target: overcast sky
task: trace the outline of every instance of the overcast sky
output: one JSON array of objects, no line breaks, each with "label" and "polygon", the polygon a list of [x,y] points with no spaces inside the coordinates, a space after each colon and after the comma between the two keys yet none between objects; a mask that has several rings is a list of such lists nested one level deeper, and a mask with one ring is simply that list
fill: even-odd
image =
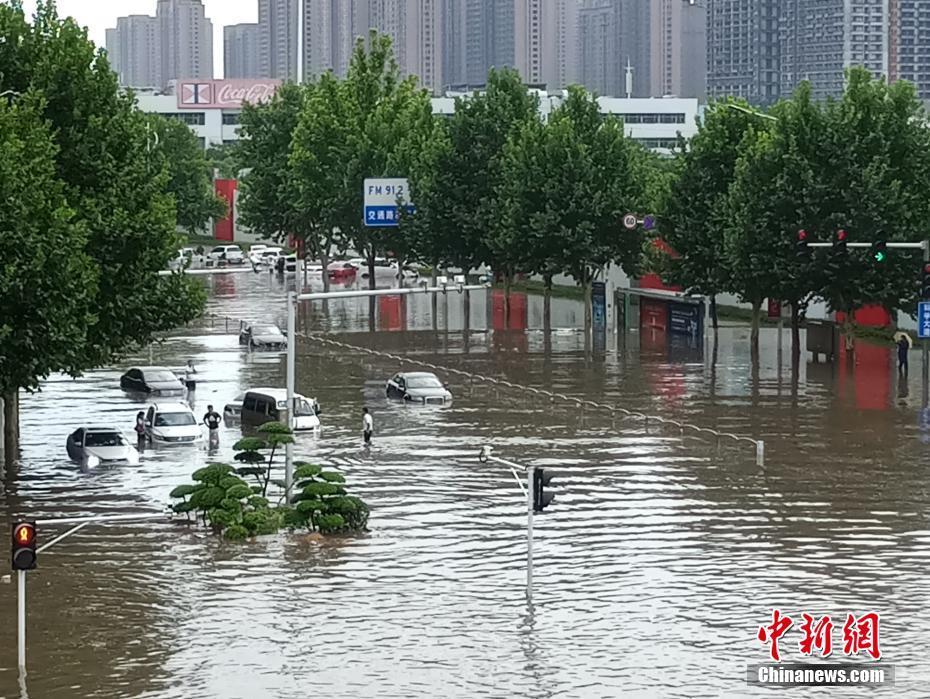
[{"label": "overcast sky", "polygon": [[[105,29],[115,27],[117,17],[133,14],[155,14],[156,0],[58,0],[59,13],[63,16],[71,16],[89,29],[90,38],[99,46],[105,46]],[[232,24],[257,21],[257,0],[204,0],[207,17],[213,21],[214,31],[214,70],[217,76],[221,76],[223,69],[223,26]],[[25,0],[24,5],[27,12],[31,14],[35,7],[35,0]]]}]

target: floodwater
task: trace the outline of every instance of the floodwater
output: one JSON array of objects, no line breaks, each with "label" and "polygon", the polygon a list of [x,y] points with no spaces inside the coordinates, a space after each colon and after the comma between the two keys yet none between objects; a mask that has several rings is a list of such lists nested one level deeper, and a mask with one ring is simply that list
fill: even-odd
[{"label": "floodwater", "polygon": [[[378,333],[369,333],[369,301],[340,301],[301,310],[302,324],[368,347],[766,440],[767,469],[757,469],[751,445],[718,445],[637,421],[612,421],[604,414],[448,378],[457,400],[449,407],[424,409],[387,403],[382,382],[399,367],[389,361],[301,344],[297,389],[320,400],[323,434],[299,436],[296,456],[338,468],[371,507],[370,534],[319,543],[289,534],[227,544],[204,531],[160,522],[91,526],[40,555],[38,570],[28,575],[28,677],[20,686],[15,663],[15,585],[2,585],[0,697],[201,698],[324,697],[749,697],[770,695],[745,683],[747,664],[767,662],[768,650],[755,636],[775,607],[798,620],[782,642],[782,659],[799,663],[800,613],[834,615],[834,661],[840,661],[845,613],[880,612],[882,661],[896,665],[896,685],[878,690],[838,688],[836,696],[926,697],[930,665],[923,647],[930,622],[929,417],[922,404],[919,357],[913,356],[909,383],[896,381],[889,351],[865,347],[839,368],[804,363],[793,382],[787,345],[780,354],[775,330],[764,329],[760,363],[751,367],[746,328],[721,329],[717,350],[674,346],[656,331],[633,332],[585,358],[579,302],[555,300],[550,340],[542,332],[541,299],[516,297],[506,330],[500,298],[472,294],[466,334],[461,296],[440,298],[435,318],[428,297],[381,300],[373,307]],[[130,431],[140,404],[118,389],[124,367],[153,363],[179,368],[191,357],[201,372],[193,406],[198,414],[256,385],[284,386],[284,356],[251,354],[238,347],[235,322],[198,321],[124,363],[74,380],[56,376],[22,402],[23,461],[4,481],[3,506],[8,518],[158,511],[171,489],[206,461],[230,461],[237,430],[224,427],[218,455],[190,449],[148,451],[139,467],[83,472],[66,460],[65,436],[79,425],[111,423]],[[557,471],[557,500],[536,521],[534,603],[525,600],[525,502],[508,470],[476,459],[485,443],[501,457]],[[245,273],[207,278],[212,313],[285,322],[283,281]],[[361,406],[373,409],[376,433],[370,452],[361,447]],[[39,525],[43,542],[64,528]]]}]

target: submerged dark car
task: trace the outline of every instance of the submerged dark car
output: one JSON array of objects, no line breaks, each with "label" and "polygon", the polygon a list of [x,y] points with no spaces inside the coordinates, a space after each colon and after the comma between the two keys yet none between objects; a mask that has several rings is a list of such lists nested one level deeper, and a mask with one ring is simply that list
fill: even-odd
[{"label": "submerged dark car", "polygon": [[179,378],[171,371],[162,367],[140,367],[128,370],[120,379],[120,385],[123,390],[139,393],[158,396],[185,396],[185,388],[181,383]]},{"label": "submerged dark car", "polygon": [[426,404],[431,403],[443,403],[451,402],[452,396],[447,387],[433,373],[419,372],[410,372],[406,373],[398,373],[386,383],[386,397],[395,399]]}]

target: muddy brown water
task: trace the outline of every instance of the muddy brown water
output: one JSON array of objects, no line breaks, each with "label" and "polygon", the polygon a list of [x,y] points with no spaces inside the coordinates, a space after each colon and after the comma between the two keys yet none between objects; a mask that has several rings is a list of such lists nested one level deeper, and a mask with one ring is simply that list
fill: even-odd
[{"label": "muddy brown water", "polygon": [[[138,698],[379,697],[736,697],[769,695],[745,684],[745,665],[768,659],[755,634],[776,607],[798,619],[803,611],[841,616],[833,643],[842,647],[841,625],[846,612],[880,611],[884,662],[896,664],[896,686],[878,691],[839,689],[836,696],[926,696],[930,665],[923,648],[930,622],[927,582],[930,418],[921,404],[920,365],[913,357],[909,382],[897,382],[887,350],[863,349],[840,369],[805,363],[796,382],[773,330],[764,330],[760,364],[752,370],[745,328],[722,329],[716,352],[669,347],[655,332],[632,333],[586,360],[577,301],[554,300],[552,336],[542,334],[542,301],[533,297],[517,301],[505,331],[500,300],[473,295],[465,334],[461,298],[451,293],[433,317],[429,298],[381,300],[373,306],[377,333],[369,332],[369,302],[343,301],[300,311],[305,326],[338,334],[344,341],[599,401],[766,439],[768,468],[759,472],[750,447],[721,446],[641,424],[449,378],[456,399],[450,407],[419,408],[390,404],[382,383],[398,367],[387,361],[301,344],[297,388],[323,405],[323,434],[298,438],[297,456],[339,468],[372,508],[370,534],[323,542],[285,534],[244,543],[226,544],[204,531],[160,523],[92,526],[41,555],[37,572],[29,573],[29,673],[22,688],[16,671],[15,584],[2,585],[0,696]],[[73,379],[55,376],[22,402],[23,460],[5,476],[2,502],[7,518],[138,512],[162,509],[171,488],[208,460],[230,461],[238,430],[224,426],[217,455],[189,448],[148,451],[139,467],[83,472],[66,459],[66,434],[82,424],[112,423],[130,432],[135,413],[145,406],[118,389],[124,367],[152,362],[179,369],[191,357],[200,371],[194,411],[222,405],[249,386],[284,385],[284,357],[244,352],[222,321],[203,320],[116,366]],[[556,502],[537,520],[534,604],[525,600],[525,509],[510,473],[475,458],[482,444],[492,444],[499,456],[551,468],[560,475]],[[285,284],[275,276],[232,275],[207,279],[211,312],[236,318],[285,320]],[[374,413],[376,433],[370,452],[361,447],[361,406]],[[784,658],[801,662],[796,627],[781,645]],[[60,527],[41,526],[39,535],[47,542]]]}]

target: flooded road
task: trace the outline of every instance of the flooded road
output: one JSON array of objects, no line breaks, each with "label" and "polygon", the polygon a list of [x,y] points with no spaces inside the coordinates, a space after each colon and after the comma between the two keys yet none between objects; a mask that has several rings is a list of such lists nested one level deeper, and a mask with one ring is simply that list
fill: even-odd
[{"label": "flooded road", "polygon": [[[385,400],[382,384],[400,366],[304,342],[298,360],[298,392],[320,400],[323,434],[299,436],[296,457],[337,467],[372,508],[369,535],[318,543],[288,534],[227,544],[201,530],[160,523],[92,526],[39,556],[39,570],[29,575],[29,697],[259,698],[264,697],[747,697],[771,694],[745,684],[746,664],[766,662],[769,652],[755,637],[775,606],[799,620],[802,612],[834,615],[837,647],[846,613],[881,612],[883,661],[896,665],[896,685],[878,690],[838,689],[835,696],[926,697],[930,663],[923,650],[930,618],[930,523],[930,418],[921,405],[919,359],[912,357],[910,383],[897,385],[888,349],[862,348],[853,366],[805,365],[793,383],[787,346],[779,355],[775,330],[765,329],[759,368],[751,368],[747,328],[723,328],[717,349],[674,349],[650,332],[608,339],[606,353],[585,360],[581,303],[556,299],[550,340],[542,332],[541,299],[518,297],[505,328],[499,295],[473,294],[467,318],[457,294],[450,294],[433,318],[428,297],[380,300],[373,310],[378,333],[370,334],[369,302],[346,301],[300,310],[303,327],[334,332],[347,342],[524,384],[766,439],[767,470],[759,472],[751,448],[716,445],[635,421],[611,422],[608,416],[449,379],[456,401],[443,409],[406,407]],[[230,462],[238,430],[223,427],[218,455],[185,448],[147,451],[139,467],[83,473],[66,459],[65,437],[80,425],[113,423],[129,432],[141,404],[118,389],[125,367],[154,363],[177,369],[192,358],[200,371],[193,407],[198,416],[254,385],[284,386],[284,356],[251,354],[238,346],[235,323],[204,319],[116,366],[75,380],[56,376],[22,402],[23,462],[4,482],[3,506],[8,518],[150,511],[165,507],[169,491],[207,461]],[[525,504],[508,470],[476,460],[483,443],[503,457],[557,471],[557,500],[536,521],[534,605],[525,602]],[[247,274],[207,278],[210,313],[236,318],[285,321],[285,288],[278,278]],[[2,598],[0,697],[21,697],[15,665],[15,585],[3,585]],[[370,452],[361,445],[361,407],[368,405],[375,418],[375,438]],[[797,627],[783,640],[782,657],[800,663]]]}]

